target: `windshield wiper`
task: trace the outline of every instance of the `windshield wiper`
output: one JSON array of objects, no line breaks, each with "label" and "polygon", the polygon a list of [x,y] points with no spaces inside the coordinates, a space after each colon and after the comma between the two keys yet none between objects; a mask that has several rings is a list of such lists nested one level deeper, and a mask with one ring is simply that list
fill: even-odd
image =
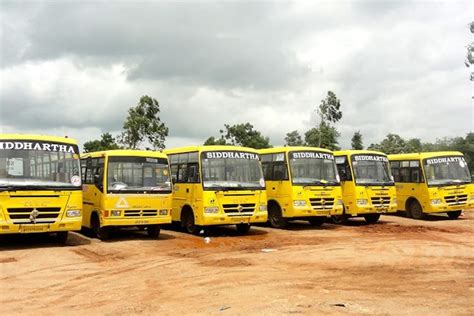
[{"label": "windshield wiper", "polygon": [[57,191],[62,189],[65,187],[59,187],[39,185],[24,185],[26,186],[18,185],[11,185],[7,186],[0,186],[0,191],[15,191],[34,190],[50,190]]}]

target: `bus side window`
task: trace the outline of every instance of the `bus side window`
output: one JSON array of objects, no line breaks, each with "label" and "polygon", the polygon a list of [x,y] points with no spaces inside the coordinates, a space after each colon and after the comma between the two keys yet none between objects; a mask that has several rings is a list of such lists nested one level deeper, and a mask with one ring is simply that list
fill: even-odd
[{"label": "bus side window", "polygon": [[335,165],[337,166],[338,173],[342,181],[352,181],[352,177],[350,169],[350,167],[347,161],[344,163]]},{"label": "bus side window", "polygon": [[188,164],[188,173],[187,182],[192,183],[199,183],[200,181],[199,172],[199,168],[197,163],[192,163]]},{"label": "bus side window", "polygon": [[176,164],[172,164],[170,167],[171,173],[171,177],[172,183],[176,183],[177,179],[178,171],[178,165]]},{"label": "bus side window", "polygon": [[287,170],[286,165],[285,163],[274,163],[273,168],[272,180],[288,180]]},{"label": "bus side window", "polygon": [[400,162],[398,161],[392,161],[391,163],[390,161],[391,171],[395,182],[400,182]]},{"label": "bus side window", "polygon": [[264,178],[265,180],[269,180],[271,177],[271,164],[269,163],[262,163],[262,167]]},{"label": "bus side window", "polygon": [[178,167],[177,183],[182,183],[187,182],[188,172],[188,165],[186,164],[179,164]]}]

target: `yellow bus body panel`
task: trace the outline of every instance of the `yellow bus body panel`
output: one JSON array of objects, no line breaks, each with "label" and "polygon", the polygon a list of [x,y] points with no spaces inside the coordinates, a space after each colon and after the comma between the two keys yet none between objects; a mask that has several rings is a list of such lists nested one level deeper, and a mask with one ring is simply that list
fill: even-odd
[{"label": "yellow bus body panel", "polygon": [[[388,156],[381,152],[366,150],[343,150],[343,151],[334,151],[334,156],[346,156],[350,164],[352,175],[352,181],[341,181],[342,194],[345,212],[346,215],[353,216],[358,216],[368,214],[376,214],[393,213],[397,212],[396,193],[395,186],[370,186],[356,185],[353,170],[351,157],[355,154],[372,154],[386,156]],[[361,199],[367,201],[367,205],[358,205],[356,201]]]},{"label": "yellow bus body panel", "polygon": [[[455,185],[449,185],[445,186],[429,187],[425,181],[418,183],[407,182],[407,183],[396,182],[397,199],[398,205],[398,210],[403,211],[407,211],[408,203],[409,199],[416,199],[421,205],[423,213],[442,213],[461,210],[469,208],[474,208],[474,183]],[[423,163],[423,160],[427,158],[447,156],[463,156],[462,152],[454,151],[444,151],[442,152],[433,152],[398,154],[388,155],[390,162],[394,161],[411,160],[419,161],[420,165],[422,169],[423,179],[426,179]],[[441,203],[434,205],[430,203],[435,199],[440,199]]]},{"label": "yellow bus body panel", "polygon": [[[342,199],[342,192],[340,186],[309,186],[293,185],[292,183],[290,170],[288,170],[289,180],[274,181],[270,180],[266,180],[266,187],[267,197],[269,201],[275,201],[280,206],[283,218],[320,217],[327,217],[333,215],[342,215],[343,211],[343,205],[336,202]],[[259,155],[279,153],[284,153],[287,163],[289,159],[288,155],[290,151],[311,151],[324,152],[332,154],[332,151],[325,149],[314,147],[292,146],[286,147],[278,147],[258,150]],[[306,200],[306,206],[294,206],[294,200]]]},{"label": "yellow bus body panel", "polygon": [[[171,223],[172,198],[170,193],[166,193],[160,194],[156,193],[131,193],[127,194],[109,193],[106,192],[106,178],[108,167],[108,157],[116,156],[162,158],[167,159],[166,155],[160,152],[135,150],[111,150],[107,151],[88,153],[81,155],[81,159],[94,158],[104,158],[104,173],[103,192],[94,184],[83,184],[83,188],[84,202],[83,200],[84,212],[82,226],[91,228],[91,219],[93,212],[99,216],[101,227],[140,226],[167,224]],[[112,216],[110,211],[120,211],[120,216]]]},{"label": "yellow bus body panel", "polygon": [[[219,225],[263,223],[267,221],[267,198],[265,190],[241,190],[223,191],[203,190],[202,177],[200,183],[175,183],[173,186],[173,205],[172,220],[176,222],[181,222],[181,213],[185,207],[190,207],[194,213],[195,219],[195,224],[201,226],[212,226]],[[169,157],[174,154],[197,152],[198,156],[199,170],[201,170],[201,153],[207,151],[240,151],[258,154],[256,150],[250,148],[235,146],[204,146],[192,146],[163,150]],[[255,210],[252,212],[241,212],[244,214],[238,214],[238,212],[232,214],[230,206],[235,205],[247,205]],[[204,207],[218,207],[218,213],[204,213]],[[265,210],[260,210],[260,206],[265,207]]]},{"label": "yellow bus body panel", "polygon": [[[33,233],[39,233],[69,231],[77,231],[81,229],[82,216],[82,191],[78,190],[20,190],[16,191],[8,191],[0,192],[0,234]],[[25,134],[0,134],[0,140],[13,141],[41,141],[59,143],[73,145],[77,145],[77,141],[71,138],[41,135]],[[57,218],[53,223],[42,223],[40,218],[34,223],[25,221],[19,224],[13,224],[11,216],[13,215],[8,211],[15,209],[24,209],[24,212],[15,212],[15,215],[24,217],[28,216],[35,208],[42,214],[49,214],[51,218]],[[79,210],[81,216],[71,217],[66,216],[66,210]]]}]

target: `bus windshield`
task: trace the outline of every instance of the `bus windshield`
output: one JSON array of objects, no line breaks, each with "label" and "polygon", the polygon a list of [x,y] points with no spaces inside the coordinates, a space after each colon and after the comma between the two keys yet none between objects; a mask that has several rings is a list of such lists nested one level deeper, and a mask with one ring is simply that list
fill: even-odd
[{"label": "bus windshield", "polygon": [[[42,189],[46,190],[51,189],[81,189],[80,164],[77,146],[68,144],[67,145],[43,142],[30,142],[14,141],[15,147],[8,149],[4,147],[0,147],[0,190],[11,189]],[[51,149],[57,149],[57,151],[45,150],[46,148]]]},{"label": "bus windshield", "polygon": [[171,183],[167,159],[163,158],[114,156],[108,158],[107,185],[108,193],[129,193],[146,192],[167,193],[171,193]]},{"label": "bus windshield", "polygon": [[328,153],[316,152],[290,152],[289,155],[291,173],[293,184],[306,185],[339,185],[339,177],[337,173],[333,155]]},{"label": "bus windshield", "polygon": [[352,155],[352,163],[356,184],[363,185],[394,185],[393,177],[392,177],[387,157],[378,155]]},{"label": "bus windshield", "polygon": [[468,166],[463,156],[452,156],[448,157],[440,157],[424,159],[424,166],[425,174],[427,181],[428,185],[446,185],[464,183],[471,183],[471,178]]},{"label": "bus windshield", "polygon": [[203,178],[203,185],[205,189],[220,190],[258,189],[264,189],[265,185],[263,174],[259,160],[258,155],[254,153],[231,151],[220,152],[214,151],[212,152],[203,152],[201,157]]}]

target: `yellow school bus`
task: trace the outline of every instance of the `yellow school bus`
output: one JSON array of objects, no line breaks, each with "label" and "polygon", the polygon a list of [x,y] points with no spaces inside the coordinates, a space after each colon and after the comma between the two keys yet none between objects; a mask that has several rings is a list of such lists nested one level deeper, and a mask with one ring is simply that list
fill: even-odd
[{"label": "yellow school bus", "polygon": [[235,224],[239,233],[246,234],[249,230],[251,224],[267,222],[267,202],[265,188],[265,183],[258,154],[256,150],[249,148],[233,146],[192,146],[187,147],[165,150],[170,160],[172,180],[174,184],[173,191],[173,221],[180,223],[188,233],[198,234],[205,226],[227,225]]},{"label": "yellow school bus", "polygon": [[108,238],[112,230],[127,227],[135,227],[147,230],[148,235],[153,238],[158,238],[162,224],[171,224],[171,199],[172,187],[170,177],[168,160],[165,154],[158,152],[134,150],[109,150],[84,154],[81,158],[81,163],[83,178],[83,198],[84,213],[82,226],[91,229],[99,239],[104,240]]},{"label": "yellow school bus", "polygon": [[33,233],[55,233],[59,242],[66,243],[69,231],[76,231],[81,229],[82,203],[81,177],[77,142],[71,138],[34,135],[0,134],[0,234]]},{"label": "yellow school bus", "polygon": [[397,203],[395,186],[391,173],[388,160],[387,155],[381,152],[365,150],[345,150],[334,152],[335,159],[339,174],[341,178],[341,183],[344,206],[344,214],[331,217],[335,223],[345,223],[351,217],[364,217],[367,223],[374,223],[378,221],[382,213],[393,213],[397,211]]},{"label": "yellow school bus", "polygon": [[417,219],[422,219],[426,214],[433,213],[447,213],[450,218],[455,219],[461,215],[462,209],[474,207],[474,184],[471,183],[471,178],[468,166],[462,152],[451,151],[449,152],[430,152],[389,155],[389,158],[396,185],[398,204],[398,210],[406,211],[407,216]]},{"label": "yellow school bus", "polygon": [[308,220],[311,225],[321,226],[329,215],[342,215],[343,206],[340,182],[332,152],[328,150],[314,147],[278,147],[259,150],[266,184],[268,203],[268,215],[271,226],[277,228],[286,228],[289,220]]}]

